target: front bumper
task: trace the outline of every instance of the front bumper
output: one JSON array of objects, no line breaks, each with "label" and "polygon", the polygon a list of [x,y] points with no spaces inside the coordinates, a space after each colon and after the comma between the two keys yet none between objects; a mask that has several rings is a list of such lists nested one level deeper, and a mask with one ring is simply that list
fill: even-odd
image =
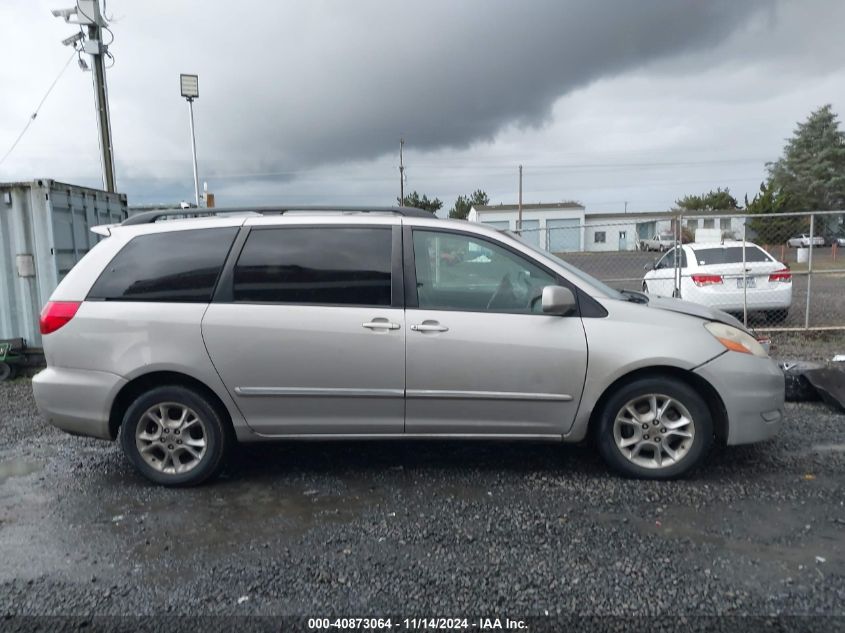
[{"label": "front bumper", "polygon": [[727,444],[732,445],[753,443],[768,439],[775,435],[782,425],[784,414],[785,380],[783,373],[774,361],[736,352],[726,352],[694,370],[715,388],[721,397],[727,413],[728,423]]},{"label": "front bumper", "polygon": [[87,436],[110,440],[112,439],[109,429],[109,416],[112,402],[126,381],[119,376],[106,372],[52,367],[48,367],[37,374],[32,381],[33,391],[37,407],[49,423],[71,434]]}]

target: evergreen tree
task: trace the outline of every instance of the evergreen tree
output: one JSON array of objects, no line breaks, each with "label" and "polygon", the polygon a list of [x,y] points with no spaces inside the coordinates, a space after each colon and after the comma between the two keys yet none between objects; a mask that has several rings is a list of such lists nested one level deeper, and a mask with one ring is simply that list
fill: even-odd
[{"label": "evergreen tree", "polygon": [[449,217],[455,219],[466,219],[472,207],[484,206],[489,204],[489,196],[482,190],[478,189],[469,196],[459,195],[449,213]]},{"label": "evergreen tree", "polygon": [[[756,239],[765,244],[781,244],[794,235],[807,231],[809,222],[806,216],[793,216],[780,218],[752,218],[748,220],[748,226],[756,235]],[[746,194],[745,201],[746,211],[750,214],[772,214],[787,213],[794,210],[794,206],[788,194],[774,185],[771,181],[760,183],[759,191],[750,202]]]},{"label": "evergreen tree", "polygon": [[700,195],[688,195],[675,201],[678,209],[685,211],[698,211],[703,212],[729,210],[737,210],[741,208],[734,196],[730,194],[730,190],[726,187],[725,189],[719,188]]},{"label": "evergreen tree", "polygon": [[775,162],[767,164],[770,181],[774,188],[787,196],[791,209],[804,211],[819,210],[845,209],[845,134],[839,128],[839,120],[829,103],[812,113],[804,122],[799,124],[784,148],[783,156]]},{"label": "evergreen tree", "polygon": [[411,193],[412,194],[405,195],[404,202],[397,196],[397,203],[401,206],[405,206],[414,207],[429,211],[434,214],[443,206],[443,202],[437,198],[429,199],[424,193],[421,197],[416,190]]}]

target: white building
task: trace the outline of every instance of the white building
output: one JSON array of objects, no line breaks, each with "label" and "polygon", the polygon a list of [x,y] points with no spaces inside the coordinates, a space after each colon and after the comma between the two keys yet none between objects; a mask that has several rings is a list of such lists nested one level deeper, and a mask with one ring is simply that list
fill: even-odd
[{"label": "white building", "polygon": [[[546,204],[522,204],[522,234],[523,238],[538,246],[557,252],[583,250],[583,229],[585,214],[585,206],[574,202],[562,202]],[[518,205],[472,206],[468,216],[469,221],[478,222],[502,229],[516,230],[519,213]]]},{"label": "white building", "polygon": [[[588,211],[583,205],[573,202],[541,204],[523,204],[521,237],[533,244],[553,252],[635,250],[640,240],[673,231],[673,220],[670,212],[639,212],[635,213]],[[517,230],[518,216],[518,205],[472,206],[467,219],[502,229]],[[699,228],[716,228],[741,235],[742,219],[721,214],[712,218],[685,219],[683,224],[693,230]]]}]

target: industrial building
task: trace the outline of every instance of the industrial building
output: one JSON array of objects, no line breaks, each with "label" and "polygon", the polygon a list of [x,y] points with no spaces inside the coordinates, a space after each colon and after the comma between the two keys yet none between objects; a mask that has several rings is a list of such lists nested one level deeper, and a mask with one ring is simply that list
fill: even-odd
[{"label": "industrial building", "polygon": [[[667,211],[631,213],[587,210],[585,206],[575,202],[522,204],[522,237],[534,245],[553,252],[594,251],[628,251],[637,249],[639,241],[659,234],[673,232],[673,219]],[[518,230],[519,206],[514,204],[471,207],[467,220],[482,223],[501,229]],[[684,225],[693,230],[700,228],[715,228],[738,235],[742,233],[742,219],[725,215],[719,218],[692,218],[684,220]]]}]

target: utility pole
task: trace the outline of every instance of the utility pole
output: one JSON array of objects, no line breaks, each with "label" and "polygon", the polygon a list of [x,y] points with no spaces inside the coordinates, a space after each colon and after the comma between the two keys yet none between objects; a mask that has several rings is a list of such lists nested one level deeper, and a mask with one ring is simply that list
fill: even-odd
[{"label": "utility pole", "polygon": [[[116,192],[115,173],[112,138],[105,68],[104,63],[104,47],[102,43],[102,29],[100,24],[93,24],[88,26],[88,33],[89,43],[96,52],[90,51],[93,69],[93,79],[95,94],[100,150],[101,148],[104,188],[109,192]],[[99,9],[94,2],[96,15],[99,15]]]},{"label": "utility pole", "polygon": [[[92,72],[97,118],[99,147],[100,145],[104,188],[109,192],[116,192],[113,148],[104,57],[108,55],[108,45],[103,44],[103,27],[107,27],[107,23],[100,11],[99,0],[77,0],[76,6],[68,9],[51,10],[54,17],[62,17],[67,23],[87,27],[87,40],[80,33],[65,39],[62,44],[73,46],[80,54],[79,62],[82,69],[87,70],[87,65],[81,57],[82,52],[91,55],[92,65]],[[71,17],[76,18],[71,22]]]},{"label": "utility pole", "polygon": [[523,219],[522,221],[523,205],[523,167],[520,163],[519,168],[519,183],[518,206],[518,212],[517,233],[521,234]]},{"label": "utility pole", "polygon": [[627,211],[628,201],[624,201],[624,213],[627,214]]},{"label": "utility pole", "polygon": [[400,206],[404,206],[404,174],[403,153],[404,139],[400,137],[400,163],[399,167],[400,177]]}]

